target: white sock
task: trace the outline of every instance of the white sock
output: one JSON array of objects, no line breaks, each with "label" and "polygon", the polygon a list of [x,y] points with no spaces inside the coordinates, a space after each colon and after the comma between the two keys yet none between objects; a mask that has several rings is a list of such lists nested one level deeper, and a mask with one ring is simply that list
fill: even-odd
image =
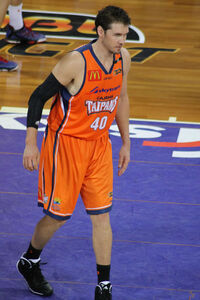
[{"label": "white sock", "polygon": [[9,5],[8,9],[9,13],[9,22],[10,26],[11,26],[15,29],[13,30],[18,30],[22,28],[24,24],[23,22],[22,9],[22,2],[21,4],[17,6]]}]

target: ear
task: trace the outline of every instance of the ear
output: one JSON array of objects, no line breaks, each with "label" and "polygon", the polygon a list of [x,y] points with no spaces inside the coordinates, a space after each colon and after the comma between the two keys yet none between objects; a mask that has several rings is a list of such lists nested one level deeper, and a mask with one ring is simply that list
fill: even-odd
[{"label": "ear", "polygon": [[97,28],[97,33],[99,37],[103,37],[104,35],[104,28],[103,30],[102,26],[99,25]]}]

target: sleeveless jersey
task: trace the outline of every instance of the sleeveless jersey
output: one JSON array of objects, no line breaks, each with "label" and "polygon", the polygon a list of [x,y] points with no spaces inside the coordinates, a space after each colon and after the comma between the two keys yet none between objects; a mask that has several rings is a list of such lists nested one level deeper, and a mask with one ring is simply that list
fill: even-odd
[{"label": "sleeveless jersey", "polygon": [[92,46],[94,41],[75,50],[82,54],[85,61],[84,79],[80,89],[76,95],[71,95],[68,90],[64,87],[61,90],[54,98],[48,119],[48,125],[51,129],[60,133],[83,139],[96,139],[107,132],[115,117],[122,84],[123,69],[123,65],[121,53],[113,55],[113,63],[109,72],[106,71],[106,70],[94,53]]}]

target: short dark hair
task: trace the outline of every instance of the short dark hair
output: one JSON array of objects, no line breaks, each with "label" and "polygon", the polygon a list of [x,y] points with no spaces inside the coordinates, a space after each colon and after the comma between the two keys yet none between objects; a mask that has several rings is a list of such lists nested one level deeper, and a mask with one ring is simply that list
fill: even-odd
[{"label": "short dark hair", "polygon": [[126,11],[119,7],[115,6],[106,6],[105,8],[101,9],[98,13],[96,17],[95,22],[96,32],[98,26],[101,26],[104,30],[105,31],[109,29],[110,29],[110,25],[113,23],[121,23],[125,25],[129,25],[131,24],[131,20]]}]

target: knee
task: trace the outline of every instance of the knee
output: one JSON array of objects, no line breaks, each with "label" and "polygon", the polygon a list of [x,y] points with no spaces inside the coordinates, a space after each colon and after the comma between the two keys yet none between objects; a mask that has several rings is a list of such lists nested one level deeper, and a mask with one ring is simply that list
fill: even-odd
[{"label": "knee", "polygon": [[51,217],[47,215],[46,214],[43,219],[46,224],[54,227],[58,229],[63,226],[66,222],[66,220],[62,221],[64,220],[58,220]]},{"label": "knee", "polygon": [[109,213],[103,213],[105,214],[93,215],[90,216],[91,218],[92,223],[93,227],[101,227],[106,226],[104,227],[110,226],[110,220]]}]

